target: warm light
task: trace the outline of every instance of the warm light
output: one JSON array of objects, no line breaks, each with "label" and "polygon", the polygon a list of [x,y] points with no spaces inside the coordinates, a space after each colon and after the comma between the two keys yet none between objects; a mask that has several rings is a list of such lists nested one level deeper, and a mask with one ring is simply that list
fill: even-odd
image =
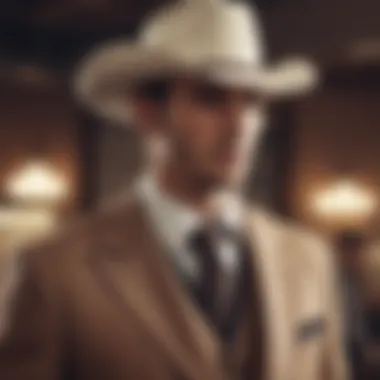
[{"label": "warm light", "polygon": [[12,199],[31,202],[57,202],[62,200],[68,196],[68,183],[65,177],[54,167],[46,162],[38,161],[29,162],[24,168],[17,172],[8,180],[7,189],[8,194]]},{"label": "warm light", "polygon": [[354,61],[361,62],[369,62],[378,59],[380,55],[380,42],[378,38],[364,38],[351,42],[346,51],[348,58]]},{"label": "warm light", "polygon": [[20,230],[29,229],[33,230],[42,229],[47,229],[52,227],[55,223],[55,218],[54,214],[43,210],[38,209],[34,210],[12,209],[0,208],[0,231],[4,229],[15,229]]},{"label": "warm light", "polygon": [[53,232],[59,220],[55,213],[43,208],[4,208],[0,208],[0,258],[4,253],[16,251],[37,241],[44,238],[49,234]]},{"label": "warm light", "polygon": [[355,181],[348,181],[340,181],[328,188],[327,188],[315,195],[312,206],[314,210],[318,215],[327,219],[333,219],[336,221],[340,220],[342,222],[353,222],[362,221],[368,218],[376,211],[377,203],[377,198],[371,191]]}]

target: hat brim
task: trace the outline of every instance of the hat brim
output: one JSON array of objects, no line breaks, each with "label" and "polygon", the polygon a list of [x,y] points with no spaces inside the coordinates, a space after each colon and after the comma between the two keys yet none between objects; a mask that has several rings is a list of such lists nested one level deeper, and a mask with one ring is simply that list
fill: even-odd
[{"label": "hat brim", "polygon": [[123,41],[103,48],[88,56],[77,71],[74,80],[74,91],[79,100],[97,114],[118,123],[130,124],[131,120],[128,98],[129,90],[139,83],[148,79],[179,75],[189,75],[204,78],[214,83],[264,94],[272,98],[282,98],[302,95],[314,89],[318,81],[318,72],[314,65],[303,59],[296,59],[284,61],[272,66],[261,68],[253,67],[252,65],[235,62],[218,61],[189,63],[175,58],[160,50],[147,48],[137,44]]}]

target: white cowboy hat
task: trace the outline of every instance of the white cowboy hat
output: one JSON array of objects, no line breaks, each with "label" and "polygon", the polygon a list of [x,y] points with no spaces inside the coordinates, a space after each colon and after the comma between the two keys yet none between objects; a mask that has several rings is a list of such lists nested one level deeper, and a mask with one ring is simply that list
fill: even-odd
[{"label": "white cowboy hat", "polygon": [[309,62],[299,59],[285,61],[270,68],[265,65],[261,28],[256,9],[243,3],[224,0],[182,0],[170,6],[162,8],[147,19],[141,28],[137,41],[122,41],[110,43],[98,48],[87,56],[75,75],[74,88],[79,100],[96,112],[117,122],[128,123],[131,116],[128,110],[128,90],[134,85],[149,78],[179,74],[188,74],[204,76],[211,80],[225,84],[264,92],[271,96],[282,96],[300,94],[314,87],[318,77],[316,68]]}]

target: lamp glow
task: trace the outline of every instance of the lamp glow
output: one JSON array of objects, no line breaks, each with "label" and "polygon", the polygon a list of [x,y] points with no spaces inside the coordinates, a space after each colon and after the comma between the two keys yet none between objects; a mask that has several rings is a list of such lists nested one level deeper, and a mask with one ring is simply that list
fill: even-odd
[{"label": "lamp glow", "polygon": [[7,186],[7,190],[8,194],[12,199],[24,201],[39,202],[57,202],[62,200],[68,196],[68,183],[65,177],[53,166],[45,162],[39,161],[32,161],[9,178]]},{"label": "lamp glow", "polygon": [[371,216],[376,210],[378,202],[376,196],[369,190],[357,182],[347,180],[345,181],[340,181],[316,194],[313,201],[313,207],[315,212],[321,217],[349,222],[363,221]]}]

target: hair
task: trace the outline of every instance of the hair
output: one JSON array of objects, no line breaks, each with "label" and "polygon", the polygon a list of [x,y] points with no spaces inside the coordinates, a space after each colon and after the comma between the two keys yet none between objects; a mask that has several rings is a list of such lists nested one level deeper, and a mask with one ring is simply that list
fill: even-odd
[{"label": "hair", "polygon": [[148,79],[135,85],[133,89],[133,94],[138,98],[160,103],[166,101],[169,92],[170,84],[170,80],[167,78],[156,78],[152,79]]}]

